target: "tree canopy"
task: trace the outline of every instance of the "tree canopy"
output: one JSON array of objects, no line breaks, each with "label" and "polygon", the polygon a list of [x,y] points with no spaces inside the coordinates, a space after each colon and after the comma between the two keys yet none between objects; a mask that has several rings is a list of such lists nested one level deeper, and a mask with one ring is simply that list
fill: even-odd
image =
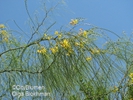
[{"label": "tree canopy", "polygon": [[[31,17],[28,9],[27,0],[25,0],[25,7],[30,20],[30,25],[31,30],[30,35],[26,43],[22,41],[22,37],[17,38],[13,35],[13,31],[6,25],[0,23],[0,83],[0,98],[3,100],[116,100],[114,99],[123,100],[133,100],[133,86],[132,88],[133,80],[133,52],[132,33],[129,38],[125,33],[119,36],[115,33],[109,30],[102,28],[85,24],[89,29],[82,28],[85,22],[84,18],[76,18],[70,19],[69,27],[62,28],[53,32],[50,31],[56,22],[49,23],[44,29],[45,23],[48,19],[49,15],[52,11],[57,5],[49,9],[45,8],[45,15],[40,21],[36,21]],[[118,39],[114,40],[108,36],[108,33],[113,35]],[[20,31],[19,33],[23,33],[28,34],[19,27]]]}]

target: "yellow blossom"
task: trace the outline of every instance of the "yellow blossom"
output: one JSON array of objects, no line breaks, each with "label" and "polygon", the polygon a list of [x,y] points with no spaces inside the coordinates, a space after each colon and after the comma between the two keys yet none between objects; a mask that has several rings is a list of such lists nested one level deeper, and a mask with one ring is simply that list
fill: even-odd
[{"label": "yellow blossom", "polygon": [[107,50],[100,50],[100,52],[104,54],[105,52],[106,54]]},{"label": "yellow blossom", "polygon": [[64,39],[62,43],[61,41],[61,46],[65,48],[66,48],[66,49],[71,47],[69,41],[66,39]]},{"label": "yellow blossom", "polygon": [[62,36],[62,34],[60,34],[59,33],[58,38],[61,38]]},{"label": "yellow blossom", "polygon": [[95,50],[95,53],[98,54],[101,52],[99,50]]},{"label": "yellow blossom", "polygon": [[86,60],[88,61],[92,60],[92,57],[87,57]]},{"label": "yellow blossom", "polygon": [[58,38],[61,38],[62,36],[61,32],[60,35],[58,31],[54,31],[56,32],[54,34],[58,36]]},{"label": "yellow blossom", "polygon": [[67,56],[71,56],[69,55],[72,54],[74,51],[70,48],[66,54]]},{"label": "yellow blossom", "polygon": [[42,54],[46,54],[47,51],[46,48],[43,47],[42,49],[36,51],[39,53]]},{"label": "yellow blossom", "polygon": [[52,52],[54,55],[57,51],[58,53],[58,47],[56,46],[52,48],[49,49],[52,51]]},{"label": "yellow blossom", "polygon": [[5,28],[5,25],[4,24],[0,24],[0,28]]},{"label": "yellow blossom", "polygon": [[83,35],[86,39],[87,38],[87,34],[88,36],[87,31],[83,31]]},{"label": "yellow blossom", "polygon": [[6,37],[4,37],[3,41],[8,42],[8,38]]},{"label": "yellow blossom", "polygon": [[93,54],[100,54],[100,50],[99,50],[95,48],[94,49],[90,49],[90,52]]},{"label": "yellow blossom", "polygon": [[1,34],[6,37],[8,33],[7,32],[6,30],[1,30],[0,33]]},{"label": "yellow blossom", "polygon": [[45,32],[44,36],[46,37],[47,35]]},{"label": "yellow blossom", "polygon": [[88,34],[88,31],[81,29],[79,29],[79,33],[78,34],[79,36],[83,36],[83,37],[87,38]]},{"label": "yellow blossom", "polygon": [[77,42],[76,41],[75,46],[79,46],[81,45]]},{"label": "yellow blossom", "polygon": [[130,73],[129,77],[132,79],[133,79],[133,73]]},{"label": "yellow blossom", "polygon": [[71,48],[68,52],[69,54],[73,53],[73,50]]},{"label": "yellow blossom", "polygon": [[114,89],[112,90],[114,93],[118,91],[118,87],[114,86]]},{"label": "yellow blossom", "polygon": [[38,53],[41,53],[41,50],[37,50]]},{"label": "yellow blossom", "polygon": [[60,33],[57,31],[55,31],[55,35],[58,35]]},{"label": "yellow blossom", "polygon": [[79,24],[78,23],[78,19],[71,19],[71,20],[70,24],[73,25]]},{"label": "yellow blossom", "polygon": [[52,38],[49,36],[46,38],[49,40]]},{"label": "yellow blossom", "polygon": [[82,41],[80,44],[81,49],[82,48],[84,47],[84,43]]},{"label": "yellow blossom", "polygon": [[133,83],[133,78],[128,81],[130,86],[131,85],[133,84]]},{"label": "yellow blossom", "polygon": [[84,47],[84,43],[83,42],[79,43],[77,42],[76,41],[75,46],[80,46],[82,49]]},{"label": "yellow blossom", "polygon": [[70,56],[70,54],[68,53],[65,55]]}]

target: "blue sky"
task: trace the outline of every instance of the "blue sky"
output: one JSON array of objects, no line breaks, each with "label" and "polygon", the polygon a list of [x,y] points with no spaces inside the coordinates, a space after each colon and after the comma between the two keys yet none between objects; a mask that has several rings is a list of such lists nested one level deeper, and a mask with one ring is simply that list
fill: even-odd
[{"label": "blue sky", "polygon": [[99,0],[77,0],[77,2],[75,4],[70,1],[68,1],[68,5],[72,11],[73,10],[75,12],[74,16],[76,17],[77,16],[87,18],[87,22],[95,25],[101,27],[111,30],[119,34],[123,32],[121,31],[126,31],[127,33],[131,33],[133,30],[133,5],[132,7],[133,1],[131,0]]},{"label": "blue sky", "polygon": [[[52,12],[51,17],[54,22],[54,19],[57,23],[55,29],[55,30],[60,28],[62,25],[66,25],[69,23],[70,19],[79,17],[84,18],[87,20],[85,22],[96,26],[108,29],[115,32],[115,33],[120,34],[124,31],[128,34],[131,34],[133,31],[133,1],[131,0],[86,0],[64,0],[65,3],[66,4],[62,3]],[[28,16],[25,9],[24,0],[0,0],[0,23],[5,23],[13,30],[18,30],[18,29],[14,23],[13,20],[15,20],[20,27],[26,31],[28,28],[27,21],[28,23]],[[31,15],[33,18],[36,12],[39,16],[41,16],[42,4],[41,0],[34,1],[32,0],[28,0],[28,7]],[[46,4],[47,7],[51,7],[57,3],[57,0],[47,0]]]}]

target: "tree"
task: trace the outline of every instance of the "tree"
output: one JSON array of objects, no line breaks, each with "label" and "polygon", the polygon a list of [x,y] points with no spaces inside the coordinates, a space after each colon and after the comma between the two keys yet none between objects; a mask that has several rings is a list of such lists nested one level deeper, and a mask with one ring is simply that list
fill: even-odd
[{"label": "tree", "polygon": [[[106,29],[101,28],[97,27],[93,27],[86,29],[80,29],[76,32],[76,28],[84,23],[84,19],[80,18],[75,18],[70,21],[70,29],[62,30],[56,30],[52,35],[49,30],[56,24],[55,22],[48,24],[45,29],[42,29],[45,21],[47,20],[49,15],[52,11],[57,5],[49,9],[45,7],[45,15],[40,22],[34,21],[30,14],[28,9],[27,0],[25,0],[25,5],[27,12],[29,16],[31,29],[31,36],[26,43],[25,43],[12,35],[12,33],[8,27],[2,24],[0,26],[0,44],[1,48],[0,55],[0,78],[1,82],[0,91],[0,98],[3,100],[16,100],[20,99],[25,100],[66,100],[104,100],[123,99],[125,100],[132,99],[132,78],[133,80],[132,71],[132,64],[132,49],[133,51],[132,45],[131,38],[125,36],[121,37],[114,33]],[[119,39],[115,41],[110,39],[105,33],[109,33],[107,32],[114,34]],[[102,40],[107,42],[104,45],[99,43]]]}]

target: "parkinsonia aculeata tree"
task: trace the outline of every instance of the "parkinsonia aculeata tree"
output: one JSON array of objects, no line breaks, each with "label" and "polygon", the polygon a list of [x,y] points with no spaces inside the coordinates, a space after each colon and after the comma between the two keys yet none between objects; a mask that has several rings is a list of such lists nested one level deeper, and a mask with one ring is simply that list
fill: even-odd
[{"label": "parkinsonia aculeata tree", "polygon": [[[0,88],[0,98],[3,100],[16,100],[20,99],[25,100],[60,100],[64,99],[71,100],[112,100],[116,99],[123,100],[133,100],[133,89],[132,85],[133,81],[133,51],[132,36],[129,37],[125,35],[123,36],[119,36],[115,33],[103,28],[96,27],[92,27],[88,26],[88,29],[84,29],[82,25],[87,25],[82,18],[71,19],[69,26],[65,31],[63,27],[60,30],[50,31],[55,24],[56,26],[56,22],[51,23],[46,25],[49,19],[48,19],[51,12],[56,8],[58,4],[50,9],[45,9],[44,17],[38,21],[32,18],[28,9],[27,2],[25,1],[26,10],[30,20],[30,24],[31,32],[26,36],[31,36],[27,39],[27,43],[23,41],[23,38],[16,38],[13,34],[15,31],[10,30],[9,27],[3,24],[0,24]],[[107,34],[111,34],[118,38],[115,40],[111,40]],[[19,34],[20,33],[27,34],[15,22],[20,30]]]}]

